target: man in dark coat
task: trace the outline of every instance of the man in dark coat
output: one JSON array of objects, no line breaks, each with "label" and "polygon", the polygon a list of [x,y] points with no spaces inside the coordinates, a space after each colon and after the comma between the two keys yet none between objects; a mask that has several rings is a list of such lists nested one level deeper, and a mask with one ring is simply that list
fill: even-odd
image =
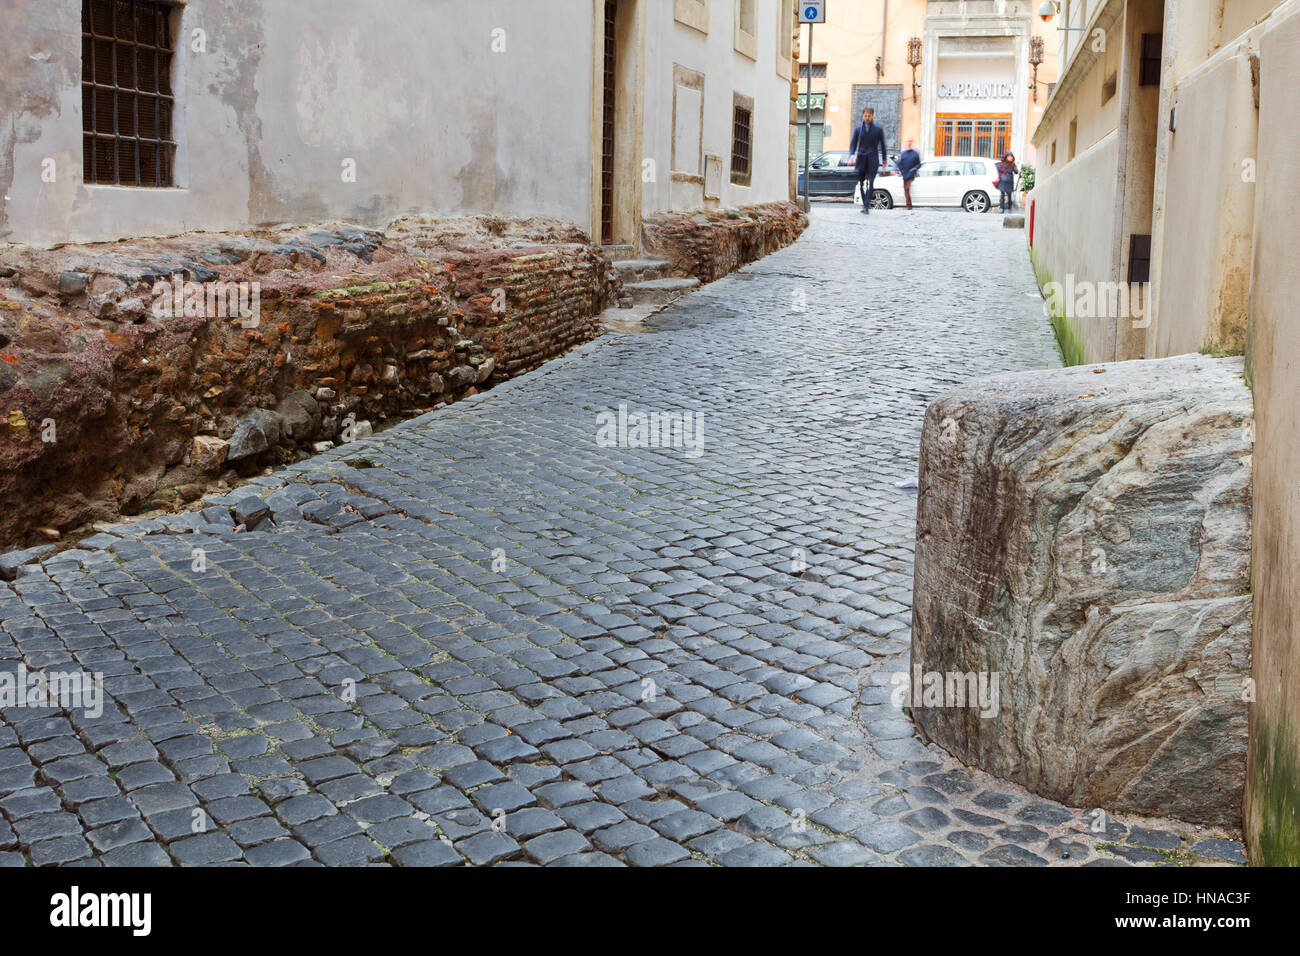
[{"label": "man in dark coat", "polygon": [[921,165],[921,158],[913,146],[913,140],[905,140],[905,149],[896,159],[896,165],[903,182],[904,192],[907,210],[913,209],[910,191],[912,183],[918,172]]},{"label": "man in dark coat", "polygon": [[886,145],[883,129],[874,123],[874,110],[869,107],[863,110],[862,117],[863,123],[855,129],[850,144],[850,152],[856,157],[856,171],[862,194],[863,214],[869,214],[872,193],[874,189],[874,180],[882,163],[887,163]]}]

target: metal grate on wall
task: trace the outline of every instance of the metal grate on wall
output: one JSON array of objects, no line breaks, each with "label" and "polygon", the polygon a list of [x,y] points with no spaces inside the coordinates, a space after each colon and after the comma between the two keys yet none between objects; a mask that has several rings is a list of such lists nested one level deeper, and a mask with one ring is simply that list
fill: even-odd
[{"label": "metal grate on wall", "polygon": [[617,0],[605,0],[604,23],[602,129],[601,152],[601,240],[605,243],[614,243],[614,176],[616,105],[616,36]]},{"label": "metal grate on wall", "polygon": [[734,111],[732,160],[731,171],[733,176],[741,176],[746,177],[750,176],[751,135],[752,115],[751,111],[743,107],[737,106]]},{"label": "metal grate on wall", "polygon": [[172,187],[175,146],[171,131],[175,104],[170,81],[173,51],[170,20],[173,6],[148,0],[82,0],[83,170],[86,184],[158,187]]},{"label": "metal grate on wall", "polygon": [[993,115],[959,118],[939,114],[936,120],[935,156],[974,156],[990,158],[1001,158],[1010,148],[1012,128],[1011,116]]}]

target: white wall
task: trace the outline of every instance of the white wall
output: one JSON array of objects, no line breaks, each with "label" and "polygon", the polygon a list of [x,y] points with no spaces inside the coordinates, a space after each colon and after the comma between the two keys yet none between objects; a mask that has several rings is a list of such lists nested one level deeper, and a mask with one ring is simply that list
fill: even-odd
[{"label": "white wall", "polygon": [[[1118,159],[1118,133],[1113,131],[1052,176],[1038,181],[1031,197],[1035,205],[1034,254],[1039,265],[1050,274],[1050,279],[1063,284],[1071,274],[1075,283],[1114,281],[1111,240],[1117,200],[1115,170]],[[1108,362],[1116,359],[1116,319],[1102,317],[1074,318],[1070,325],[1082,343],[1085,362]]]},{"label": "white wall", "polygon": [[[672,2],[651,3],[646,32],[645,157],[654,161],[655,181],[643,183],[642,208],[645,215],[671,209],[701,208],[706,205],[702,183],[674,182],[671,173],[673,122],[674,63],[704,75],[703,125],[699,134],[703,153],[717,155],[723,159],[722,207],[789,199],[790,91],[789,67],[784,76],[778,71],[778,27],[782,6],[780,0],[756,0],[758,39],[756,61],[735,50],[734,23],[735,0],[708,0],[709,28],[707,35],[676,20]],[[747,187],[731,183],[733,96],[736,92],[754,99],[751,185]],[[780,27],[792,33],[793,25],[780,23]]]},{"label": "white wall", "polygon": [[1164,195],[1175,200],[1165,204],[1155,272],[1156,304],[1152,325],[1147,334],[1147,353],[1154,358],[1197,351],[1205,347],[1240,353],[1245,344],[1256,184],[1241,164],[1246,159],[1255,165],[1257,128],[1248,45],[1240,44],[1221,52],[1172,88],[1177,130],[1167,137]]},{"label": "white wall", "polygon": [[[49,243],[178,233],[192,229],[231,230],[274,222],[340,218],[378,226],[400,212],[543,214],[590,222],[589,156],[592,86],[593,10],[590,0],[495,0],[486,4],[447,0],[386,0],[364,4],[339,0],[284,0],[190,0],[183,12],[182,36],[199,26],[207,33],[207,52],[177,55],[183,77],[177,128],[183,139],[177,164],[179,188],[158,190],[82,185],[81,6],[79,0],[5,5],[5,37],[0,42],[0,188],[0,240]],[[57,182],[41,182],[42,160],[54,158]],[[356,160],[357,182],[342,182],[343,159]],[[495,28],[504,28],[505,52],[491,51]]]}]

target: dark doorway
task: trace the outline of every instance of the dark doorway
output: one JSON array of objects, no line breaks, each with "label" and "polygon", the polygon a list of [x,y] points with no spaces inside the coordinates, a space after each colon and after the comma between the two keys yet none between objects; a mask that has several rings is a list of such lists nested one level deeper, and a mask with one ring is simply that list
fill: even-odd
[{"label": "dark doorway", "polygon": [[607,244],[615,242],[614,225],[614,178],[616,103],[616,42],[617,0],[604,0],[604,52],[603,75],[601,178],[601,241]]}]

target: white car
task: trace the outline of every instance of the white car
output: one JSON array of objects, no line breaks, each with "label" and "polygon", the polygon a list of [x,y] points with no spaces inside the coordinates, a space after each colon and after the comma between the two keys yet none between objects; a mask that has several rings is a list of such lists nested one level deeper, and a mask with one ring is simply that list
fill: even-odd
[{"label": "white car", "polygon": [[[912,205],[917,206],[960,206],[969,212],[982,213],[988,211],[997,200],[998,191],[994,183],[997,178],[997,159],[968,157],[938,157],[922,163],[911,185]],[[898,175],[876,179],[872,199],[872,209],[886,209],[906,205],[902,179]]]}]

